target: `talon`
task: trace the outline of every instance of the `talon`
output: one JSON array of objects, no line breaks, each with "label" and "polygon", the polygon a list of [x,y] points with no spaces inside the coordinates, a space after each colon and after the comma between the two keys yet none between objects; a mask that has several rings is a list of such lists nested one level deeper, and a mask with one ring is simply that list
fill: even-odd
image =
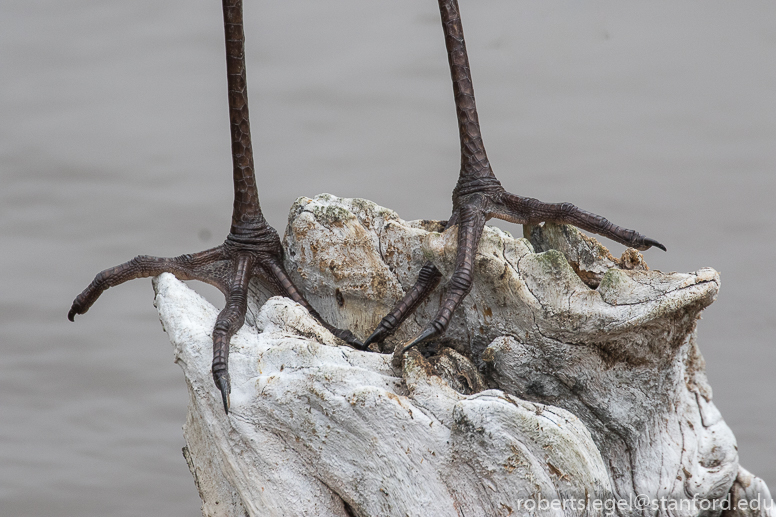
[{"label": "talon", "polygon": [[414,347],[436,336],[440,333],[432,326],[428,327],[417,337],[409,344],[403,348],[401,353],[402,355],[407,352]]},{"label": "talon", "polygon": [[229,396],[230,392],[229,379],[228,373],[223,374],[217,374],[216,384],[221,393],[224,409],[227,414],[229,413],[230,404],[230,400]]},{"label": "talon", "polygon": [[658,248],[664,251],[668,251],[664,245],[657,241],[653,239],[649,238],[644,238],[644,243],[646,246],[645,250],[648,249],[653,246]]},{"label": "talon", "polygon": [[332,332],[335,336],[344,341],[348,344],[359,350],[363,351],[367,349],[367,345],[359,340],[353,333],[348,330],[334,328]]},{"label": "talon", "polygon": [[378,343],[382,342],[385,337],[385,331],[382,327],[378,327],[378,329],[373,332],[364,342],[364,347],[367,348],[370,344],[374,343]]}]

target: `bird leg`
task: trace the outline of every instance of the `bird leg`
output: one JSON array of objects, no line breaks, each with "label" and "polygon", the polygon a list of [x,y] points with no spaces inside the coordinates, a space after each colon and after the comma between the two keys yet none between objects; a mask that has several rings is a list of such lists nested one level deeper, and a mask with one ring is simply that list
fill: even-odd
[{"label": "bird leg", "polygon": [[323,320],[293,284],[283,266],[283,249],[277,232],[266,222],[261,211],[255,175],[249,123],[244,51],[244,36],[242,16],[242,0],[223,0],[224,24],[226,45],[227,75],[235,199],[230,232],[223,244],[215,248],[198,253],[171,258],[139,256],[127,262],[99,273],[90,284],[73,302],[68,317],[72,322],[76,315],[85,313],[106,289],[136,278],[152,277],[167,271],[182,280],[199,280],[215,286],[225,295],[226,305],[217,318],[213,332],[213,355],[212,372],[215,383],[221,393],[225,412],[229,411],[230,378],[228,370],[229,340],[243,325],[247,307],[248,284],[251,278],[256,277],[278,294],[286,296],[305,307],[321,324],[339,338],[360,349],[364,349],[362,343],[349,331],[335,328]]},{"label": "bird leg", "polygon": [[[472,288],[474,258],[485,222],[493,217],[520,224],[535,224],[546,221],[573,225],[636,249],[645,250],[654,246],[666,251],[663,245],[634,231],[615,225],[603,217],[583,210],[569,203],[545,203],[535,199],[507,193],[493,172],[483,145],[477,113],[471,76],[457,0],[438,0],[451,73],[457,116],[461,149],[461,167],[458,182],[453,192],[453,209],[447,228],[458,225],[457,252],[455,270],[447,285],[444,299],[434,319],[413,339],[401,349],[400,354],[419,344],[440,336],[446,331],[455,310]],[[398,327],[434,289],[441,279],[441,274],[430,262],[423,266],[417,282],[383,319],[373,334],[365,341],[365,345],[380,342],[393,333]]]}]

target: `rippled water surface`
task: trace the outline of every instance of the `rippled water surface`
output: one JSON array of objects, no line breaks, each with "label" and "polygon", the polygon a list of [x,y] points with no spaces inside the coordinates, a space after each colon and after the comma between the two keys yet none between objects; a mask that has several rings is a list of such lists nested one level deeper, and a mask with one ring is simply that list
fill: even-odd
[{"label": "rippled water surface", "polygon": [[[0,447],[0,514],[12,516],[197,515],[199,499],[180,451],[187,398],[183,380],[153,307],[150,280],[136,281],[106,293],[89,313],[72,324],[65,319],[71,301],[98,271],[139,254],[175,255],[217,245],[227,233],[231,209],[230,157],[220,3],[214,0],[137,0],[130,2],[83,0],[4,0],[0,5]],[[569,201],[661,240],[670,252],[648,251],[645,256],[653,269],[690,271],[709,265],[723,272],[719,300],[706,311],[698,332],[716,403],[738,439],[742,464],[776,487],[776,375],[776,280],[771,270],[776,253],[776,5],[772,2],[545,2],[461,0],[485,143],[497,174],[508,190],[550,201]],[[403,218],[447,218],[458,165],[457,130],[436,1],[291,0],[280,2],[245,0],[251,109],[262,205],[271,224],[282,231],[293,199],[323,192],[370,199],[397,210]],[[213,289],[197,288],[221,304]]]}]

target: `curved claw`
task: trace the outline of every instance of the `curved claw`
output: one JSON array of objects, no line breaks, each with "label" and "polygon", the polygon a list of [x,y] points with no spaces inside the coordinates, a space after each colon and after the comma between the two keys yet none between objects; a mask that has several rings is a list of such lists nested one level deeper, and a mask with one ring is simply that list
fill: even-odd
[{"label": "curved claw", "polygon": [[221,392],[224,409],[227,414],[229,413],[230,403],[230,384],[229,377],[228,373],[219,373],[214,375],[216,378],[216,384],[220,392]]},{"label": "curved claw", "polygon": [[359,350],[367,350],[367,344],[361,342],[353,333],[348,330],[334,328],[330,330],[335,336],[344,341],[355,348]]},{"label": "curved claw", "polygon": [[388,330],[381,325],[364,341],[364,347],[367,348],[370,344],[375,343],[379,343],[383,341],[388,335]]},{"label": "curved claw", "polygon": [[410,343],[403,348],[401,352],[402,355],[407,352],[414,347],[427,341],[439,335],[441,333],[433,326],[429,326],[419,335]]},{"label": "curved claw", "polygon": [[649,247],[653,247],[653,246],[660,249],[664,251],[667,251],[666,247],[662,244],[654,239],[644,237],[644,243],[647,247],[644,249],[648,249]]}]

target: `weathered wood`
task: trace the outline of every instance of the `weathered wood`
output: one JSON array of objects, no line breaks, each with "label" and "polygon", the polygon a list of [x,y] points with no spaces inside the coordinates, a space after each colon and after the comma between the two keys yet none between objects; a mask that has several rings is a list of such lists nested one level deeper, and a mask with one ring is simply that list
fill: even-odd
[{"label": "weathered wood", "polygon": [[[229,364],[232,379],[231,412],[226,416],[210,375],[211,333],[218,311],[169,273],[155,279],[157,307],[192,395],[185,430],[187,459],[202,497],[204,515],[471,516],[528,515],[720,515],[725,505],[760,499],[759,510],[729,510],[726,515],[772,515],[766,484],[739,467],[735,439],[714,405],[694,332],[700,312],[716,299],[719,275],[708,267],[689,274],[653,272],[633,250],[616,260],[599,244],[572,227],[548,226],[527,229],[528,238],[515,239],[498,229],[486,227],[475,260],[473,290],[458,309],[444,340],[406,354],[396,368],[391,352],[421,328],[411,318],[386,343],[385,354],[356,351],[338,340],[300,306],[285,298],[270,298],[253,282],[245,325],[232,339]],[[435,313],[455,263],[457,227],[438,233],[439,222],[401,220],[395,213],[368,201],[323,195],[298,200],[292,208],[285,239],[286,269],[326,321],[364,336],[412,283],[423,263],[430,259],[444,276],[438,288],[416,311],[418,322]]]}]

